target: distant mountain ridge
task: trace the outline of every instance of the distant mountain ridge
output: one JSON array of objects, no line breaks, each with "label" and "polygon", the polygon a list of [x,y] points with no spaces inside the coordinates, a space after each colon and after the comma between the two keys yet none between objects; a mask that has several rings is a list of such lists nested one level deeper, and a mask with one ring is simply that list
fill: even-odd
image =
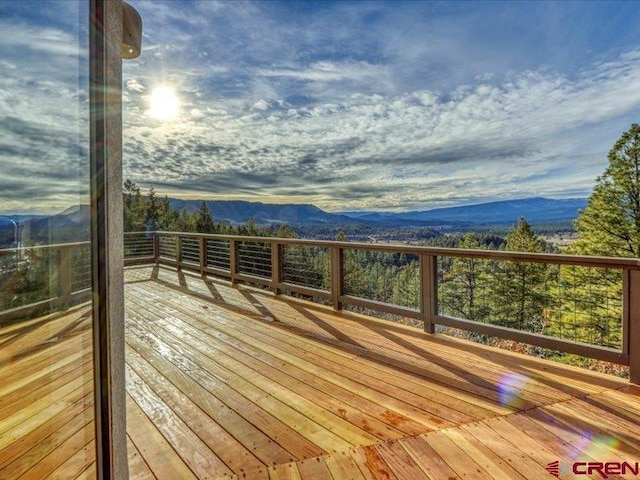
[{"label": "distant mountain ridge", "polygon": [[[226,200],[209,200],[205,202],[213,214],[214,220],[240,224],[253,220],[261,224],[286,224],[305,227],[334,227],[360,225],[375,228],[396,228],[429,227],[442,231],[469,230],[477,226],[503,226],[514,224],[521,216],[532,224],[567,222],[574,220],[581,209],[585,208],[587,200],[583,198],[553,199],[534,197],[530,198],[483,203],[472,205],[403,212],[352,211],[346,212],[327,212],[311,204],[268,204],[257,202]],[[75,205],[56,215],[13,215],[0,220],[0,248],[11,246],[15,239],[14,220],[23,226],[22,239],[35,241],[39,243],[56,243],[71,241],[88,240],[90,231],[90,207],[86,205]],[[194,212],[199,208],[203,200],[188,200],[169,198],[170,206],[175,210]]]},{"label": "distant mountain ridge", "polygon": [[[335,225],[359,223],[375,226],[394,227],[411,227],[471,225],[501,225],[515,223],[521,216],[532,224],[575,220],[581,209],[586,207],[587,198],[553,199],[538,197],[520,199],[490,202],[464,206],[449,207],[418,211],[394,212],[361,211],[327,212],[311,204],[268,204],[257,202],[226,200],[207,200],[206,204],[213,214],[215,220],[224,220],[234,223],[244,223],[251,220],[264,224],[273,224],[284,223],[294,225]],[[203,200],[186,200],[170,198],[170,206],[180,211],[184,209],[194,213],[200,206]]]},{"label": "distant mountain ridge", "polygon": [[[354,219],[343,215],[326,212],[311,204],[267,204],[260,202],[256,202],[229,200],[209,200],[204,201],[213,214],[214,220],[219,221],[224,220],[234,224],[241,224],[251,220],[264,224],[321,225],[330,225],[354,223]],[[188,200],[169,198],[170,207],[179,211],[186,209],[189,213],[193,213],[200,208],[203,200]]]},{"label": "distant mountain ridge", "polygon": [[498,225],[514,223],[521,217],[525,218],[529,223],[540,223],[566,221],[575,220],[580,210],[586,208],[587,198],[552,199],[541,197],[533,197],[522,199],[498,201],[462,206],[439,208],[427,210],[394,213],[384,212],[339,212],[343,215],[365,221],[377,221],[394,218],[427,222],[450,222],[476,224],[494,224]]}]

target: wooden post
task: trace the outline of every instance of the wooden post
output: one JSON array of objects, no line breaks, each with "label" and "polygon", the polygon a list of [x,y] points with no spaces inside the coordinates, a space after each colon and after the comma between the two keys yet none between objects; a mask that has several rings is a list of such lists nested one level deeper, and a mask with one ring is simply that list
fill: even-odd
[{"label": "wooden post", "polygon": [[331,246],[331,285],[332,303],[335,310],[342,310],[342,303],[339,298],[343,295],[344,283],[344,275],[343,248],[341,247]]},{"label": "wooden post", "polygon": [[199,247],[200,273],[203,277],[205,274],[205,269],[207,266],[207,239],[203,237],[199,237]]},{"label": "wooden post", "polygon": [[159,242],[160,238],[159,234],[155,231],[152,235],[153,247],[153,252],[154,262],[156,265],[159,264],[160,248]]},{"label": "wooden post", "polygon": [[176,257],[177,269],[181,271],[182,265],[182,237],[179,235],[177,235],[176,240]]},{"label": "wooden post", "polygon": [[57,294],[59,302],[59,310],[66,310],[69,308],[71,293],[71,248],[62,246],[58,253],[57,263],[58,277]]},{"label": "wooden post", "polygon": [[280,294],[279,284],[281,283],[282,279],[282,265],[281,261],[282,247],[278,242],[275,241],[271,243],[271,268],[272,272],[271,278],[272,286],[272,290],[276,295]]},{"label": "wooden post", "polygon": [[625,307],[624,315],[627,328],[626,343],[625,347],[628,351],[629,357],[630,382],[640,386],[640,270],[628,270],[624,272],[626,281],[626,288],[624,288],[624,298]]},{"label": "wooden post", "polygon": [[435,333],[435,325],[432,318],[437,314],[437,256],[426,254],[420,254],[419,258],[420,264],[420,306],[421,316],[424,326],[424,331],[428,333]]},{"label": "wooden post", "polygon": [[92,327],[93,333],[94,403],[96,479],[128,479],[125,389],[125,334],[123,252],[122,137],[122,57],[124,9],[122,1],[91,0],[87,2],[89,9],[89,43],[91,50],[89,57],[89,86],[90,164],[91,233],[93,289]]},{"label": "wooden post", "polygon": [[229,249],[230,271],[230,276],[231,284],[234,285],[238,283],[237,276],[237,241],[234,239],[229,239]]}]

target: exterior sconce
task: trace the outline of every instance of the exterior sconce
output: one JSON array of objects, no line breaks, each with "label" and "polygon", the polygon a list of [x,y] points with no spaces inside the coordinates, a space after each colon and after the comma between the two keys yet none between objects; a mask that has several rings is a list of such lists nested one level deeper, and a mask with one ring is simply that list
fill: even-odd
[{"label": "exterior sconce", "polygon": [[131,59],[136,58],[140,55],[141,51],[142,25],[142,20],[140,14],[129,4],[125,2],[122,2],[122,6],[123,10],[122,15],[123,26],[122,37],[121,55],[123,59]]}]

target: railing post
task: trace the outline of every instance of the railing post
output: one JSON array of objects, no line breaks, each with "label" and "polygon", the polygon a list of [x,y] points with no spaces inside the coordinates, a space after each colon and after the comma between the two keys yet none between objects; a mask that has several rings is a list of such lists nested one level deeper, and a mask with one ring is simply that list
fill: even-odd
[{"label": "railing post", "polygon": [[420,254],[419,258],[420,272],[420,311],[424,326],[424,331],[428,333],[435,333],[435,325],[433,321],[434,316],[437,315],[437,256],[426,254]]},{"label": "railing post", "polygon": [[342,303],[340,299],[343,294],[344,286],[344,261],[343,263],[344,252],[342,247],[332,246],[331,249],[331,285],[332,303],[335,310],[342,310]]},{"label": "railing post", "polygon": [[57,263],[58,277],[57,293],[59,304],[59,310],[66,310],[69,308],[71,293],[71,247],[61,247],[58,253]]},{"label": "railing post", "polygon": [[199,237],[199,247],[200,273],[203,277],[205,274],[205,269],[207,265],[207,239],[203,237]]},{"label": "railing post", "polygon": [[153,256],[155,265],[159,264],[160,248],[159,242],[160,238],[160,236],[157,232],[153,232],[152,236],[153,246]]},{"label": "railing post", "polygon": [[230,280],[232,285],[237,284],[237,249],[238,248],[236,239],[229,239],[229,249],[230,271]]},{"label": "railing post", "polygon": [[176,238],[176,257],[177,269],[180,270],[182,269],[182,237],[178,234]]},{"label": "railing post", "polygon": [[271,280],[272,284],[272,290],[276,295],[280,294],[279,286],[282,280],[282,263],[281,261],[282,245],[275,241],[271,242],[271,264],[272,276]]},{"label": "railing post", "polygon": [[635,384],[640,385],[640,270],[627,270],[623,272],[626,284],[623,290],[624,294],[624,306],[625,304],[623,323],[624,321],[623,330],[626,326],[627,335],[625,341],[625,347],[629,355],[629,362],[630,382]]}]

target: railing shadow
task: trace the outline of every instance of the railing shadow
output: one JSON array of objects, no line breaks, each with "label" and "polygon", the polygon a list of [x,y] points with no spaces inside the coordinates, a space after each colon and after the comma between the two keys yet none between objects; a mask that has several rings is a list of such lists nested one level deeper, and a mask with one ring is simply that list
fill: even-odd
[{"label": "railing shadow", "polygon": [[[86,331],[91,329],[91,311],[90,307],[80,307],[86,309],[86,312],[80,314],[77,318],[66,324],[61,328],[53,332],[45,339],[32,346],[23,349],[19,352],[12,355],[8,358],[0,361],[0,367],[7,365],[51,347],[52,344],[58,343],[78,336]],[[32,328],[25,329],[21,334],[21,338],[12,339],[12,341],[17,341],[38,328],[41,328],[53,320],[48,319],[39,323]],[[56,317],[56,319],[69,315],[71,313],[67,311]],[[3,343],[2,348],[6,347],[8,343]]]},{"label": "railing shadow", "polygon": [[[384,337],[395,344],[400,346],[405,349],[410,351],[419,357],[436,365],[447,370],[450,373],[462,380],[493,391],[497,391],[500,387],[498,384],[490,382],[468,370],[447,360],[442,355],[437,355],[415,344],[410,342],[395,334],[382,328],[375,328],[365,322],[360,322],[361,325]],[[423,378],[431,378],[435,377],[438,382],[438,375],[424,370]],[[394,365],[398,363],[398,359],[393,358]],[[446,378],[440,376],[440,381],[446,381]],[[463,389],[465,387],[461,386],[459,388]]]},{"label": "railing shadow", "polygon": [[[380,320],[369,322],[352,316],[347,312],[331,313],[346,321],[354,321],[403,349],[424,360],[435,364],[453,375],[447,376],[419,368],[415,364],[404,363],[397,356],[385,357],[384,348],[376,349],[374,355],[366,352],[372,348],[364,345],[315,313],[328,313],[325,306],[299,303],[296,299],[273,297],[271,293],[242,287],[232,287],[221,280],[193,275],[194,279],[199,277],[206,287],[206,294],[189,287],[184,272],[166,269],[177,276],[177,283],[160,278],[156,266],[152,275],[160,284],[212,302],[226,309],[264,320],[266,316],[279,326],[302,335],[330,343],[337,347],[387,366],[392,365],[417,378],[438,382],[465,391],[465,385],[470,384],[495,392],[518,395],[518,388],[495,381],[490,381],[473,371],[430,351],[426,342],[462,350],[461,340],[448,339],[435,335],[426,335],[420,331],[413,332],[406,327],[389,323],[381,326]],[[540,360],[522,355],[515,359],[512,352],[502,352],[498,349],[492,349],[490,361],[505,369],[505,373],[514,372],[545,386],[573,397],[588,401],[589,392],[548,377],[545,372],[561,377],[567,374],[566,366],[555,367],[550,361],[542,364]],[[596,376],[587,371],[583,373],[573,368],[570,372],[572,380],[590,385],[596,380],[603,390],[622,387],[620,381],[613,379],[609,381],[601,375]],[[307,329],[288,320],[285,313],[275,311],[269,305],[276,298],[298,315],[302,316],[321,330]],[[465,342],[463,351],[481,358],[487,355],[487,347]],[[231,288],[246,300],[247,305],[243,306],[236,302],[230,303],[222,288]],[[521,402],[524,409],[552,403],[553,399],[548,402]],[[394,349],[391,345],[385,348]]]},{"label": "railing shadow", "polygon": [[[297,305],[293,303],[284,302],[296,312],[306,318],[329,335],[338,342],[343,343],[350,347],[356,347],[361,351],[367,348],[353,338],[336,328],[328,322],[313,314],[301,305]],[[300,327],[291,324],[285,320],[277,317],[279,316],[261,302],[260,302],[256,295],[261,295],[241,289],[241,293],[262,313],[266,316],[270,317],[279,322],[282,326],[286,326],[290,330],[294,331],[307,337],[312,336],[310,331]],[[317,334],[312,337],[318,338]]]}]

